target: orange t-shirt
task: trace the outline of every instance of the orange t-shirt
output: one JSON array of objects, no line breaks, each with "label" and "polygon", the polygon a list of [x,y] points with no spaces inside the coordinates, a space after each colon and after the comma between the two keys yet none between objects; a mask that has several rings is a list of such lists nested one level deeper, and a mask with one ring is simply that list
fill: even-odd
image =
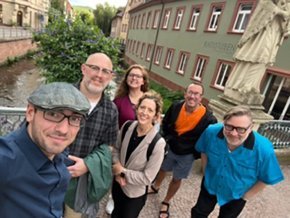
[{"label": "orange t-shirt", "polygon": [[185,104],[184,103],[180,111],[177,119],[175,125],[177,133],[180,135],[195,128],[196,126],[199,122],[206,112],[206,108],[202,105],[201,105],[194,111],[190,113],[186,112],[185,108]]}]

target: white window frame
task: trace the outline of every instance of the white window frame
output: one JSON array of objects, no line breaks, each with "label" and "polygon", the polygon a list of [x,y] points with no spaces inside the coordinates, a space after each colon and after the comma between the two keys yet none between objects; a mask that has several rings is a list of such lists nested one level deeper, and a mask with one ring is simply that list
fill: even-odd
[{"label": "white window frame", "polygon": [[199,56],[198,55],[196,64],[193,75],[193,79],[196,80],[201,81],[203,73],[204,73],[205,67],[207,63],[208,59],[207,58],[202,56]]},{"label": "white window frame", "polygon": [[152,13],[150,12],[148,12],[147,17],[146,24],[146,28],[150,28],[150,25]]},{"label": "white window frame", "polygon": [[174,50],[172,49],[168,49],[167,52],[165,61],[164,66],[166,69],[170,69],[171,68],[172,60],[173,60]]},{"label": "white window frame", "polygon": [[161,46],[157,46],[155,56],[154,63],[158,65],[160,64],[161,57],[162,53],[162,47]]},{"label": "white window frame", "polygon": [[138,50],[139,52],[140,41],[138,41],[136,45],[136,48],[135,53],[137,57],[139,55]]},{"label": "white window frame", "polygon": [[160,10],[156,10],[154,14],[154,20],[152,28],[156,29],[158,26],[160,14]]},{"label": "white window frame", "polygon": [[171,14],[171,10],[167,9],[165,12],[163,22],[162,28],[165,29],[169,28],[168,27],[169,19]]},{"label": "white window frame", "polygon": [[184,11],[184,9],[182,8],[178,8],[180,9],[177,9],[175,22],[174,24],[174,28],[175,30],[179,30],[181,26],[181,22],[183,17]]},{"label": "white window frame", "polygon": [[178,64],[177,73],[184,75],[187,64],[189,58],[189,54],[185,52],[181,52]]},{"label": "white window frame", "polygon": [[151,59],[152,45],[150,44],[148,44],[146,55],[146,61],[150,61]]},{"label": "white window frame", "polygon": [[222,6],[214,6],[212,9],[211,17],[208,24],[208,30],[211,31],[216,31],[218,26],[220,17],[222,12]]},{"label": "white window frame", "polygon": [[199,18],[201,9],[198,7],[194,8],[193,7],[191,17],[189,25],[189,30],[196,30],[198,18]]},{"label": "white window frame", "polygon": [[144,50],[145,46],[145,43],[143,42],[141,46],[140,57],[142,60],[144,57],[144,52],[145,48]]},{"label": "white window frame", "polygon": [[[251,13],[253,8],[253,3],[243,3],[245,4],[240,4],[233,27],[233,32],[243,33],[244,32],[250,18]],[[246,6],[251,6],[251,9],[243,9],[243,7],[248,7]]]},{"label": "white window frame", "polygon": [[[218,71],[216,75],[216,80],[215,78],[214,86],[222,90],[224,90],[226,82],[230,75],[233,68],[232,64],[231,64],[221,61],[219,64]],[[219,80],[219,84],[218,82]]]}]

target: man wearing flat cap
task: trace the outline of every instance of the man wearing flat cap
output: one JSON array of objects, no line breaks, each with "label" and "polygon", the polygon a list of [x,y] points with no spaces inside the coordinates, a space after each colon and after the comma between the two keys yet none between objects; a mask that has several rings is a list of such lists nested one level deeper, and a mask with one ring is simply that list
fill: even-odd
[{"label": "man wearing flat cap", "polygon": [[10,218],[20,217],[25,218],[37,217],[46,218],[59,218],[63,216],[63,201],[70,177],[66,164],[67,157],[62,153],[66,147],[70,145],[74,140],[81,126],[90,107],[88,100],[78,89],[68,83],[57,82],[41,86],[30,95],[28,99],[28,104],[26,112],[26,122],[17,130],[5,136],[0,138],[0,211],[1,217]]}]

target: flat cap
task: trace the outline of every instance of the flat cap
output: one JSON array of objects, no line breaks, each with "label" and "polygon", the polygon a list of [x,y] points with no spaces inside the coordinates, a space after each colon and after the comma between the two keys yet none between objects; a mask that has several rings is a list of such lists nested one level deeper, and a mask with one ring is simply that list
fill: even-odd
[{"label": "flat cap", "polygon": [[51,109],[62,108],[71,110],[81,114],[86,114],[90,108],[90,104],[88,100],[77,88],[72,85],[68,83],[62,82],[53,82],[53,83],[42,85],[31,94],[28,98],[28,102],[36,106],[40,107],[44,109]]}]

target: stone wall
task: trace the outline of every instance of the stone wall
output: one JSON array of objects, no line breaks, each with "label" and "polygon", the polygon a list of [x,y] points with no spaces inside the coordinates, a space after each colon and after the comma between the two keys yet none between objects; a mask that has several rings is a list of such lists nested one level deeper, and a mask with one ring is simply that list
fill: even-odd
[{"label": "stone wall", "polygon": [[4,63],[7,59],[8,57],[12,58],[13,57],[17,57],[25,55],[28,51],[36,50],[37,46],[35,43],[32,43],[31,39],[22,39],[18,40],[14,40],[4,41],[0,41],[0,65]]}]

